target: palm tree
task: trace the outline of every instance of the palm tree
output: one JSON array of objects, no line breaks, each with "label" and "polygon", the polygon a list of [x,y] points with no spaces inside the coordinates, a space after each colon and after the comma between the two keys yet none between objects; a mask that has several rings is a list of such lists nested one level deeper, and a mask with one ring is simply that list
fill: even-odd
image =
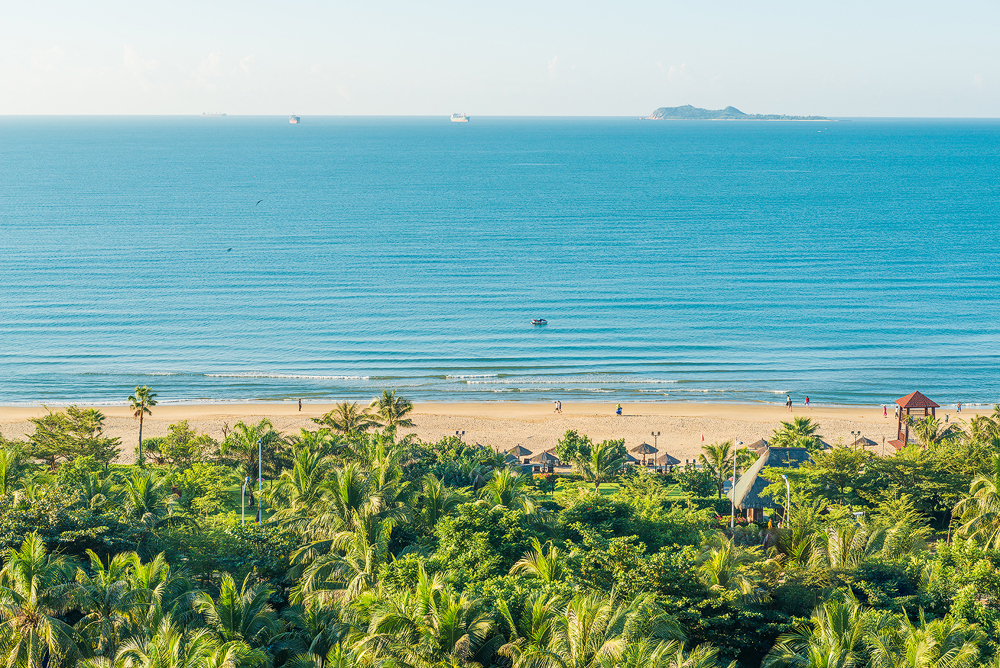
[{"label": "palm tree", "polygon": [[29,470],[26,457],[20,449],[15,447],[0,448],[0,495],[6,495],[12,493],[27,476]]},{"label": "palm tree", "polygon": [[262,652],[253,650],[241,642],[219,643],[209,629],[201,629],[185,632],[169,618],[165,618],[157,624],[154,632],[147,636],[137,637],[125,643],[113,658],[85,661],[84,665],[88,668],[223,668],[238,666],[251,666],[266,663],[266,657]]},{"label": "palm tree", "polygon": [[329,427],[343,434],[364,432],[378,424],[371,414],[371,407],[360,407],[358,403],[344,401],[335,405],[334,409],[325,414],[319,418],[314,418],[313,422]]},{"label": "palm tree", "polygon": [[[274,450],[281,442],[281,435],[275,431],[271,422],[265,418],[255,424],[249,425],[239,420],[221,445],[220,452],[224,457],[231,457],[240,463],[243,473],[242,477],[253,479],[258,478],[258,471],[262,471],[263,462],[258,461],[264,450]],[[249,503],[253,502],[253,487],[251,486],[251,496]]]},{"label": "palm tree", "polygon": [[273,592],[269,587],[252,581],[252,574],[247,575],[238,590],[230,573],[224,573],[221,578],[218,601],[203,592],[198,595],[195,606],[198,611],[204,615],[207,626],[213,631],[221,642],[241,641],[252,647],[259,647],[266,644],[279,628],[275,612],[269,603],[269,599]]},{"label": "palm tree", "polygon": [[492,506],[502,506],[514,510],[521,510],[529,513],[534,510],[534,502],[530,494],[528,485],[529,477],[520,474],[508,468],[503,468],[495,471],[490,479],[480,491],[480,503],[486,503]]},{"label": "palm tree", "polygon": [[652,647],[648,646],[642,650],[647,657],[661,650],[670,643],[683,640],[684,635],[676,620],[654,604],[652,596],[640,596],[627,603],[617,604],[611,600],[595,595],[586,596],[577,594],[555,618],[548,639],[544,644],[526,643],[524,648],[511,653],[516,655],[514,662],[515,668],[535,666],[574,668],[596,668],[606,666],[619,666],[629,647],[639,643],[641,638],[647,638]]},{"label": "palm tree", "polygon": [[484,610],[480,601],[457,594],[444,584],[442,573],[429,578],[421,565],[418,571],[418,581],[413,590],[406,590],[386,598],[374,606],[368,634],[361,643],[375,656],[387,659],[395,665],[469,665],[465,662],[485,663],[500,643],[488,642],[493,626],[492,616]]},{"label": "palm tree", "polygon": [[872,668],[970,668],[976,664],[979,657],[978,644],[984,640],[983,634],[974,627],[949,615],[943,618],[927,622],[921,610],[918,625],[914,625],[905,615],[900,615],[894,625],[887,625],[876,634],[872,634],[869,641]]},{"label": "palm tree", "polygon": [[144,415],[151,415],[151,408],[157,404],[155,398],[157,395],[151,391],[148,386],[137,387],[134,394],[128,397],[129,407],[133,411],[133,415],[139,419],[138,462],[139,466],[143,466],[142,443],[142,428]]},{"label": "palm tree", "polygon": [[892,618],[884,613],[866,613],[849,589],[842,599],[832,597],[815,609],[809,622],[800,625],[790,632],[780,636],[762,664],[763,668],[849,668],[865,662],[868,636],[877,632]]},{"label": "palm tree", "polygon": [[606,441],[593,445],[589,456],[577,460],[574,464],[584,478],[584,479],[595,484],[595,491],[599,491],[601,484],[609,480],[620,472],[626,461],[626,455],[621,441]]},{"label": "palm tree", "polygon": [[423,525],[432,531],[439,520],[450,514],[462,503],[466,502],[468,498],[464,492],[448,486],[432,474],[428,473],[423,477],[420,513],[420,519]]},{"label": "palm tree", "polygon": [[293,450],[293,467],[283,471],[270,497],[272,505],[281,508],[274,515],[273,520],[288,526],[304,526],[310,517],[323,502],[329,490],[326,482],[327,476],[332,467],[332,459],[306,445],[301,445]]},{"label": "palm tree", "polygon": [[128,579],[128,571],[135,556],[134,552],[115,555],[106,567],[94,551],[88,550],[87,554],[90,560],[90,575],[82,569],[77,570],[77,581],[80,585],[75,591],[75,605],[85,615],[77,622],[76,627],[83,637],[89,639],[91,649],[97,656],[114,656],[121,639],[127,636],[132,620],[132,613],[143,604],[145,592],[132,586]]},{"label": "palm tree", "polygon": [[994,474],[990,476],[977,475],[971,483],[968,496],[962,499],[956,506],[953,514],[962,520],[958,533],[981,542],[989,549],[1000,549],[1000,457],[994,460]]},{"label": "palm tree", "polygon": [[956,439],[963,434],[961,428],[955,424],[944,425],[940,420],[933,416],[926,416],[924,419],[917,420],[912,423],[914,434],[923,447],[928,447],[951,440]]},{"label": "palm tree", "polygon": [[546,544],[547,552],[543,547],[537,537],[532,537],[532,551],[526,552],[520,560],[514,564],[510,571],[512,575],[522,572],[527,576],[536,578],[547,583],[555,582],[563,579],[565,575],[565,568],[560,549],[550,541]]},{"label": "palm tree", "polygon": [[5,554],[5,563],[0,573],[0,637],[4,638],[2,660],[6,666],[23,666],[27,668],[47,668],[52,665],[71,665],[77,651],[73,638],[73,629],[58,617],[69,607],[74,586],[69,580],[72,569],[68,560],[61,556],[49,555],[43,542],[36,532],[26,537],[19,549],[9,548]]},{"label": "palm tree", "polygon": [[413,409],[412,402],[396,395],[396,390],[383,390],[382,396],[376,398],[371,401],[369,408],[374,408],[378,418],[386,429],[393,430],[399,427],[413,427],[413,421],[406,417]]},{"label": "palm tree", "polygon": [[757,581],[751,574],[748,567],[763,558],[758,547],[744,548],[736,544],[735,539],[717,535],[704,546],[698,558],[697,572],[699,577],[712,594],[716,595],[729,591],[734,591],[743,596],[753,595],[756,589]]},{"label": "palm tree", "polygon": [[790,422],[781,422],[781,427],[775,430],[772,439],[772,445],[776,447],[806,447],[811,450],[816,448],[818,441],[816,433],[821,426],[809,418],[797,416]]},{"label": "palm tree", "polygon": [[158,527],[171,515],[176,503],[176,497],[167,487],[165,479],[156,476],[150,471],[145,472],[135,471],[132,476],[125,479],[123,488],[124,494],[123,505],[129,516],[142,524],[149,531],[153,531]]},{"label": "palm tree", "polygon": [[733,440],[703,446],[703,453],[699,457],[705,467],[712,475],[716,481],[719,499],[721,497],[724,482],[728,477],[733,468]]}]

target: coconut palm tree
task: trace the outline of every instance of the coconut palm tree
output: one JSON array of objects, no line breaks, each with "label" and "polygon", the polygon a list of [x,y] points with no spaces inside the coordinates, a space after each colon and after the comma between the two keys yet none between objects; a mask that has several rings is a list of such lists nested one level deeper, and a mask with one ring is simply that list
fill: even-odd
[{"label": "coconut palm tree", "polygon": [[105,565],[94,551],[86,550],[90,561],[89,573],[79,568],[76,579],[79,585],[74,592],[74,604],[84,615],[75,626],[82,636],[87,639],[91,650],[98,656],[114,656],[122,639],[128,636],[132,625],[133,613],[143,606],[147,592],[134,587],[128,578],[128,572],[136,556],[134,552],[117,554]]},{"label": "coconut palm tree", "polygon": [[137,386],[134,393],[128,397],[129,407],[133,411],[133,415],[139,419],[138,456],[138,462],[139,466],[143,466],[142,443],[142,433],[143,419],[145,415],[151,415],[151,408],[157,404],[155,398],[157,395],[151,391],[148,386]]},{"label": "coconut palm tree", "polygon": [[593,482],[595,486],[595,491],[599,491],[601,484],[608,481],[620,472],[625,463],[627,455],[624,450],[623,441],[606,441],[593,445],[588,456],[579,459],[573,463],[586,481]]},{"label": "coconut palm tree", "polygon": [[74,630],[59,617],[71,604],[75,584],[70,581],[72,570],[70,562],[62,556],[50,555],[37,532],[26,537],[19,549],[9,548],[4,555],[5,562],[0,574],[0,636],[3,640],[1,659],[6,666],[22,666],[26,668],[45,668],[72,664],[77,654],[77,648],[73,642]]},{"label": "coconut palm tree", "polygon": [[30,471],[26,456],[18,447],[2,447],[0,451],[0,495],[12,494],[18,487],[22,481],[26,480]]},{"label": "coconut palm tree", "polygon": [[[265,451],[273,451],[281,445],[282,441],[281,435],[275,431],[271,422],[265,418],[254,424],[247,424],[242,421],[237,422],[233,429],[222,443],[220,449],[220,454],[224,457],[231,458],[237,462],[243,470],[242,478],[258,479],[258,472],[263,470],[263,462],[259,460]],[[250,497],[248,501],[252,506],[254,488],[250,486]]]},{"label": "coconut palm tree", "polygon": [[498,649],[498,653],[512,660],[516,666],[521,655],[527,652],[540,656],[552,642],[556,622],[565,603],[562,597],[554,593],[535,590],[527,595],[520,606],[511,608],[503,597],[497,600],[497,608],[510,630],[508,642]]},{"label": "coconut palm tree", "polygon": [[429,578],[421,565],[418,570],[418,579],[415,588],[394,593],[375,604],[367,636],[362,640],[362,646],[375,657],[404,665],[467,665],[466,662],[485,663],[502,641],[502,636],[491,637],[493,626],[492,616],[484,610],[479,601],[457,594],[445,585],[442,573]]},{"label": "coconut palm tree", "polygon": [[781,421],[781,427],[775,430],[772,437],[772,447],[806,447],[811,450],[815,449],[818,445],[818,438],[815,434],[821,426],[809,418],[797,416],[790,422]]},{"label": "coconut palm tree", "polygon": [[763,668],[849,668],[865,662],[868,636],[879,632],[885,625],[894,621],[892,616],[886,613],[866,612],[848,589],[843,598],[830,598],[815,609],[809,622],[800,625],[791,632],[780,636],[762,664]]},{"label": "coconut palm tree", "polygon": [[697,561],[697,572],[700,579],[708,588],[711,593],[718,594],[729,591],[734,591],[745,597],[754,594],[758,583],[751,573],[749,566],[764,559],[758,547],[746,548],[736,544],[735,539],[718,535],[704,545]]},{"label": "coconut palm tree", "polygon": [[978,644],[984,640],[982,632],[965,622],[949,616],[927,622],[921,610],[918,626],[914,624],[904,615],[897,616],[895,624],[887,625],[869,638],[870,664],[873,668],[970,668],[978,663],[979,653]]},{"label": "coconut palm tree", "polygon": [[728,478],[733,468],[733,441],[718,442],[703,446],[703,453],[698,457],[704,466],[716,480],[718,496],[721,500],[724,481]]},{"label": "coconut palm tree", "polygon": [[313,422],[329,427],[342,434],[365,432],[369,429],[378,425],[378,421],[374,418],[371,412],[371,407],[361,407],[358,403],[344,401],[334,405],[333,409],[319,418],[314,418]]},{"label": "coconut palm tree", "polygon": [[444,481],[429,473],[422,478],[422,489],[419,514],[420,522],[429,529],[433,530],[439,520],[449,515],[462,503],[466,502],[468,498],[464,491],[447,486]]},{"label": "coconut palm tree", "polygon": [[535,505],[529,490],[529,477],[520,474],[508,468],[504,468],[495,471],[488,482],[480,491],[480,503],[485,503],[491,506],[502,506],[514,510],[520,510],[530,513],[534,511]]},{"label": "coconut palm tree", "polygon": [[271,519],[286,526],[303,528],[323,505],[330,490],[326,479],[333,466],[333,459],[306,445],[300,445],[293,450],[293,467],[283,471],[270,497],[272,507],[280,508]]},{"label": "coconut palm tree", "polygon": [[1000,549],[1000,457],[994,460],[994,472],[992,476],[976,476],[971,483],[968,495],[956,505],[953,515],[959,518],[961,522],[958,534],[974,539],[990,549]]},{"label": "coconut palm tree", "polygon": [[961,428],[955,424],[950,424],[946,425],[937,418],[933,416],[927,416],[922,419],[913,421],[912,424],[913,432],[919,443],[925,447],[929,447],[941,443],[956,439],[963,435]]},{"label": "coconut palm tree", "polygon": [[413,421],[406,417],[413,409],[412,402],[396,395],[396,390],[383,390],[382,396],[372,399],[369,408],[375,409],[375,414],[385,428],[393,431],[400,427],[413,427]]},{"label": "coconut palm tree", "polygon": [[132,475],[124,480],[123,493],[124,491],[123,505],[128,515],[142,524],[149,531],[153,531],[160,526],[172,513],[177,501],[176,497],[167,487],[166,481],[150,471],[145,472],[134,471]]},{"label": "coconut palm tree", "polygon": [[516,562],[510,570],[510,574],[523,573],[530,577],[536,578],[547,583],[555,582],[564,579],[566,572],[561,550],[550,541],[543,547],[537,537],[532,537],[532,550],[525,553],[520,560]]},{"label": "coconut palm tree", "polygon": [[241,641],[252,647],[260,647],[266,644],[279,628],[277,617],[269,602],[273,590],[262,584],[253,582],[251,573],[247,575],[238,590],[230,573],[223,573],[219,586],[219,594],[217,600],[203,592],[197,596],[195,604],[196,610],[204,616],[207,627],[215,633],[221,643]]}]

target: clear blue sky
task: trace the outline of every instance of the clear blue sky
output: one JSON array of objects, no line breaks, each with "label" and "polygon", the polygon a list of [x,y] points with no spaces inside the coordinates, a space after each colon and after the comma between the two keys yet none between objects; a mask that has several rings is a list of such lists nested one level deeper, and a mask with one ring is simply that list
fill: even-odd
[{"label": "clear blue sky", "polygon": [[980,0],[886,2],[848,0],[832,2],[718,0],[605,2],[310,2],[306,0],[125,2],[107,0],[19,2],[12,0],[0,4],[0,114],[194,114],[212,110],[234,114],[446,114],[460,110],[474,115],[646,115],[658,106],[693,105],[715,109],[731,104],[747,112],[852,116],[1000,117],[1000,1]]}]

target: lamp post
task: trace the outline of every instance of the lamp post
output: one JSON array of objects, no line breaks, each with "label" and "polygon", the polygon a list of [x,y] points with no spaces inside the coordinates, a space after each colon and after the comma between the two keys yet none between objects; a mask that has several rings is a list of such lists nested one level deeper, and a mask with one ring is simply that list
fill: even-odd
[{"label": "lamp post", "polygon": [[852,438],[854,438],[854,442],[853,444],[855,449],[857,449],[858,443],[860,439],[861,434],[860,430],[856,431],[851,430],[853,431],[849,432],[852,434]]},{"label": "lamp post", "polygon": [[459,431],[456,430],[455,434],[458,438],[464,442],[464,441],[465,430]]},{"label": "lamp post", "polygon": [[730,491],[731,501],[731,523],[730,528],[734,530],[735,524],[735,493],[737,464],[737,454],[739,446],[743,445],[743,442],[737,440],[734,445],[733,456],[733,480]]},{"label": "lamp post", "polygon": [[786,474],[782,474],[782,478],[783,478],[786,484],[786,495],[785,518],[785,523],[787,526],[790,512],[790,484],[788,478]]},{"label": "lamp post", "polygon": [[247,486],[250,482],[251,478],[247,475],[242,485],[241,500],[241,526],[245,526],[245,497]]},{"label": "lamp post", "polygon": [[258,438],[258,502],[257,523],[260,524],[262,520],[262,451],[262,440]]},{"label": "lamp post", "polygon": [[657,446],[657,440],[660,433],[659,431],[655,432],[651,432],[651,435],[654,439],[654,448],[658,447]]}]

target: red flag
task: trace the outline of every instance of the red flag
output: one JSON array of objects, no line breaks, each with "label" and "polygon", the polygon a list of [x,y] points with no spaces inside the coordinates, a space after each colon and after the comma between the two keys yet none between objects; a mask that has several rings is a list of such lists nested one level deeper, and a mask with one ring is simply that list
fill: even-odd
[{"label": "red flag", "polygon": [[704,440],[704,436],[702,433],[701,438],[702,442],[704,442],[705,438]]}]

